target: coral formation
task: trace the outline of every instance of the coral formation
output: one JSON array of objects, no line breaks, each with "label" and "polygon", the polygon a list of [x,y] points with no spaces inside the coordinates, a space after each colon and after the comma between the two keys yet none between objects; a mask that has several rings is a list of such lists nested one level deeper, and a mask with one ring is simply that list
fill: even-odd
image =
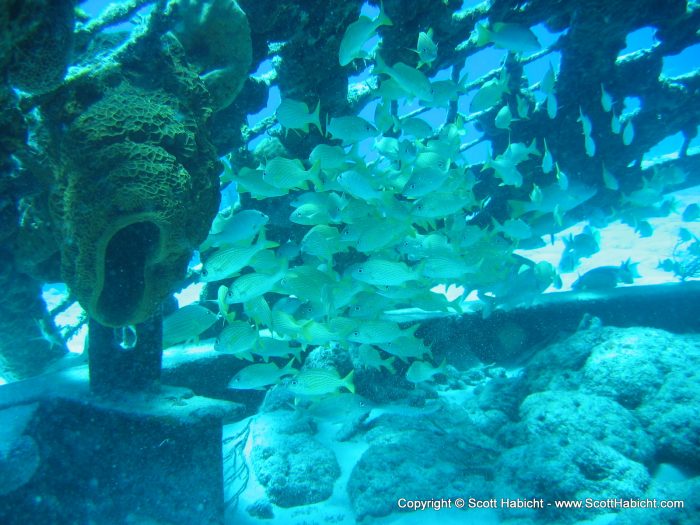
[{"label": "coral formation", "polygon": [[179,21],[174,32],[182,44],[190,62],[196,68],[212,98],[212,108],[217,111],[229,106],[240,92],[247,77],[251,65],[252,49],[250,30],[246,15],[234,0],[217,0],[206,2],[199,0],[176,0],[170,7]]},{"label": "coral formation", "polygon": [[47,1],[39,0],[23,1],[5,1],[0,9],[0,32],[3,36],[0,42],[0,68],[7,64],[9,79],[12,85],[33,94],[46,92],[57,87],[62,82],[68,66],[72,49],[74,21],[74,3],[68,0]]},{"label": "coral formation", "polygon": [[332,495],[334,482],[340,475],[340,468],[333,452],[314,439],[312,435],[314,430],[309,420],[299,419],[293,414],[286,417],[280,413],[274,413],[271,417],[258,419],[250,426],[256,446],[253,454],[252,461],[257,478],[265,487],[270,500],[281,507],[291,507],[323,501]]}]

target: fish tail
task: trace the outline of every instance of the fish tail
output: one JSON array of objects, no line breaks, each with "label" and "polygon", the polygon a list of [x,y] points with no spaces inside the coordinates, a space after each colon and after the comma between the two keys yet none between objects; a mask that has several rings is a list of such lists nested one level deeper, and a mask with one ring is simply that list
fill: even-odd
[{"label": "fish tail", "polygon": [[491,42],[491,33],[485,25],[486,24],[478,23],[476,25],[476,46],[481,47]]},{"label": "fish tail", "polygon": [[354,369],[350,371],[350,372],[346,377],[342,379],[342,386],[344,387],[352,393],[355,394],[355,387],[353,382],[354,374]]},{"label": "fish tail", "polygon": [[325,134],[324,136],[327,138],[331,138],[331,135],[329,131],[329,127],[331,119],[330,118],[330,114],[328,113],[326,114],[325,131],[326,129]]},{"label": "fish tail", "polygon": [[315,190],[321,190],[323,185],[319,177],[321,169],[321,160],[317,159],[308,171],[308,179],[313,183]]},{"label": "fish tail", "polygon": [[389,68],[382,58],[379,53],[375,53],[374,57],[375,61],[375,64],[373,68],[373,72],[375,75],[382,74],[389,74]]},{"label": "fish tail", "polygon": [[311,119],[310,124],[316,126],[320,133],[323,135],[323,131],[321,126],[320,117],[320,100],[319,100],[316,107],[311,115]]},{"label": "fish tail", "polygon": [[378,27],[383,25],[387,26],[391,26],[394,24],[391,20],[386,14],[384,8],[383,2],[380,2],[380,11],[375,21],[375,26]]}]

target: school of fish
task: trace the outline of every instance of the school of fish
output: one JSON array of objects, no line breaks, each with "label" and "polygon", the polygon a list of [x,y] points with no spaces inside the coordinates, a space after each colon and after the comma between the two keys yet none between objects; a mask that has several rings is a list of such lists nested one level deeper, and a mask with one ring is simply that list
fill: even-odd
[{"label": "school of fish", "polygon": [[[358,60],[370,62],[379,81],[372,94],[376,105],[373,121],[356,115],[329,115],[322,121],[323,107],[285,97],[275,112],[282,133],[319,133],[323,139],[306,158],[266,157],[258,167],[236,166],[226,159],[221,185],[231,184],[250,203],[267,203],[285,197],[283,214],[298,234],[297,241],[273,237],[268,207],[237,209],[235,205],[220,211],[201,250],[200,281],[218,285],[217,301],[186,306],[164,320],[165,344],[171,345],[195,340],[213,326],[217,327],[215,350],[251,361],[230,380],[233,389],[258,389],[281,383],[299,397],[320,396],[344,390],[354,393],[353,372],[342,378],[336,370],[301,367],[304,353],[316,345],[349,348],[356,365],[394,374],[397,366],[408,367],[404,377],[414,384],[448,372],[447,363],[434,364],[430,345],[415,335],[419,325],[403,326],[386,318],[386,312],[407,308],[460,314],[463,300],[475,291],[485,310],[529,304],[548,288],[562,285],[558,273],[574,272],[580,260],[600,251],[600,234],[592,224],[565,239],[560,266],[531,261],[514,251],[540,246],[567,225],[569,212],[601,191],[618,192],[619,182],[603,163],[599,188],[569,181],[545,137],[510,142],[503,151],[491,153],[479,167],[465,161],[464,127],[476,114],[490,113],[495,127],[508,133],[513,122],[540,112],[549,119],[557,119],[556,71],[551,64],[542,79],[514,93],[506,67],[478,82],[431,80],[427,73],[439,55],[439,32],[429,29],[416,35],[415,64],[385,63],[380,46],[367,47],[392,22],[382,8],[376,17],[361,16],[345,30],[337,60],[342,67]],[[664,205],[663,190],[683,175],[658,170],[632,193],[620,196],[619,218],[641,231],[648,217]],[[542,50],[532,29],[515,24],[479,22],[467,43],[504,49],[517,56]],[[469,114],[460,113],[454,121],[438,127],[419,117],[421,111],[398,115],[397,101],[414,101],[424,110],[443,107],[469,94]],[[490,198],[476,198],[475,186],[491,181],[528,197],[508,199],[508,217],[499,221],[488,213]],[[632,281],[636,274],[629,260],[618,267],[604,267],[592,276],[581,276],[573,288],[582,290]],[[634,139],[633,115],[621,120],[619,102],[602,85],[600,103],[603,113],[611,113],[611,131],[621,134],[621,148]],[[590,158],[599,154],[590,108],[578,109],[582,135],[581,150]],[[452,284],[462,291],[452,300],[433,289]],[[536,181],[527,175],[535,164],[539,172]],[[487,220],[473,221],[482,214]]]}]

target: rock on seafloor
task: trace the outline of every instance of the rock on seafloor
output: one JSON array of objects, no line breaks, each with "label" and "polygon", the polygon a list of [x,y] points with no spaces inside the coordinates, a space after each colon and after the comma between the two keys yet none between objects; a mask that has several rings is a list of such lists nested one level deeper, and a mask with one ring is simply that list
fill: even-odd
[{"label": "rock on seafloor", "polygon": [[309,419],[299,417],[295,413],[279,411],[259,416],[251,425],[252,438],[255,445],[252,456],[252,462],[256,477],[265,488],[268,496],[273,503],[282,507],[292,507],[321,502],[329,498],[333,491],[334,483],[340,475],[340,467],[333,451],[314,439],[315,428]]}]

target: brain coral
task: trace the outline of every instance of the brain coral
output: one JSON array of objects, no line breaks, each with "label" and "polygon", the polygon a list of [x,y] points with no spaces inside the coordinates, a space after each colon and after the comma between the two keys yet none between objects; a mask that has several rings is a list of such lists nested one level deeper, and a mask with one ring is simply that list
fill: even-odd
[{"label": "brain coral", "polygon": [[175,96],[161,89],[145,89],[124,81],[109,90],[69,125],[64,146],[65,161],[57,188],[58,202],[54,211],[62,230],[62,273],[71,290],[91,316],[104,325],[117,326],[145,321],[172,290],[173,285],[182,278],[193,249],[206,237],[210,223],[218,208],[218,164],[203,135],[198,132],[198,122]]}]

